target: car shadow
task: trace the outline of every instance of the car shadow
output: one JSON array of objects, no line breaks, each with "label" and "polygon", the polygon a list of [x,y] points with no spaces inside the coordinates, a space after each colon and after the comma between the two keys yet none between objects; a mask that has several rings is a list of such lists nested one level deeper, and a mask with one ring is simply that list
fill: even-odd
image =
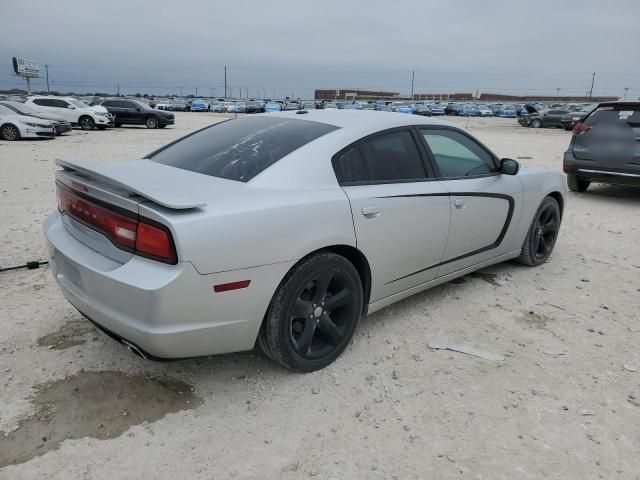
[{"label": "car shadow", "polygon": [[621,185],[602,184],[598,183],[592,183],[586,192],[582,193],[576,193],[572,192],[570,193],[580,199],[595,198],[606,200],[610,198],[619,200],[623,203],[630,204],[636,204],[640,199],[640,187]]}]

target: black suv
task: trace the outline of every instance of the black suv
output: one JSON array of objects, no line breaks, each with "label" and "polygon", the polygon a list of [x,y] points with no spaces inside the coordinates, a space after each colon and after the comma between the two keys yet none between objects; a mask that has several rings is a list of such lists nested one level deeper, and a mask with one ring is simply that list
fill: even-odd
[{"label": "black suv", "polygon": [[581,122],[574,126],[572,138],[568,150],[564,153],[563,168],[567,176],[569,190],[580,192],[585,192],[591,182],[640,186],[640,102],[603,102]]},{"label": "black suv", "polygon": [[174,114],[164,111],[154,109],[143,102],[131,99],[119,99],[102,99],[95,103],[95,105],[100,105],[104,107],[113,115],[115,126],[118,127],[125,124],[136,125],[144,125],[148,128],[162,128],[175,123]]}]

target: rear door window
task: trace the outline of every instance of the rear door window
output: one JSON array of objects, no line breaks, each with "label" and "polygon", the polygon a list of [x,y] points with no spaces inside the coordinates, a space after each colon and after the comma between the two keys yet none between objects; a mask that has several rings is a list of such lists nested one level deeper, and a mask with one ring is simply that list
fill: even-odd
[{"label": "rear door window", "polygon": [[221,122],[199,131],[151,154],[147,157],[159,163],[207,175],[238,181],[247,182],[267,168],[297,149],[312,141],[337,129],[336,126],[313,121],[264,116],[266,117],[243,117]]},{"label": "rear door window", "polygon": [[405,182],[413,180],[418,181],[423,180],[427,176],[423,162],[415,142],[410,132],[406,130],[400,130],[378,135],[363,142],[344,153],[338,158],[334,160],[334,170],[340,184],[351,184],[360,182],[379,183]]}]

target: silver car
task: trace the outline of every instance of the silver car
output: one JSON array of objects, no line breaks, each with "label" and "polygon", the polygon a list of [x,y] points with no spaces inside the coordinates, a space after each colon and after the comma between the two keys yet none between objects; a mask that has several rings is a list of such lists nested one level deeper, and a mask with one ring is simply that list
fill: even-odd
[{"label": "silver car", "polygon": [[365,111],[318,110],[277,113],[231,119],[199,130],[140,159],[122,163],[58,161],[62,169],[56,172],[58,208],[44,223],[52,272],[65,297],[88,319],[140,355],[150,358],[182,358],[252,349],[256,343],[269,357],[292,370],[311,371],[327,366],[347,347],[361,317],[423,290],[495,263],[513,259],[534,267],[548,260],[556,241],[564,207],[565,185],[563,174],[519,168],[517,161],[499,158],[463,129],[446,122],[410,115]]}]

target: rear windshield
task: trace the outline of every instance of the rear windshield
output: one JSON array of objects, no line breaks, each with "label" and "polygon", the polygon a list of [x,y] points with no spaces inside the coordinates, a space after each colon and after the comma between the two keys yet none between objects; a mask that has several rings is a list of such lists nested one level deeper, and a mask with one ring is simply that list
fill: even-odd
[{"label": "rear windshield", "polygon": [[226,179],[247,182],[267,168],[298,148],[338,128],[324,123],[294,119],[263,116],[265,117],[244,117],[228,120],[199,131],[146,157],[159,163],[203,174]]},{"label": "rear windshield", "polygon": [[636,128],[640,127],[640,105],[616,105],[614,106],[605,106],[597,108],[585,121],[586,124],[592,126],[597,123],[610,123],[625,122],[630,126]]}]

